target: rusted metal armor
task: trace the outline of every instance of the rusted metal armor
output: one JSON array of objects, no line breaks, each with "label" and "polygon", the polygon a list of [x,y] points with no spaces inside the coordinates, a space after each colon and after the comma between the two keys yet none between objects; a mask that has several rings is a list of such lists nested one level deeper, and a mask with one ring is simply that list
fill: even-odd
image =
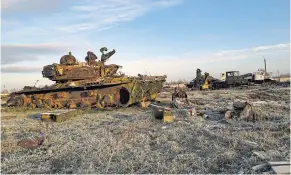
[{"label": "rusted metal armor", "polygon": [[[155,99],[162,88],[167,76],[128,76],[124,74],[117,74],[117,71],[122,67],[115,64],[106,65],[100,61],[95,65],[79,63],[74,65],[73,55],[68,54],[69,60],[66,56],[61,58],[61,64],[55,64],[44,66],[42,73],[44,77],[56,82],[55,84],[39,88],[26,86],[23,90],[13,93],[7,103],[8,106],[14,106],[30,108],[76,108],[93,107],[101,109],[108,107],[126,107],[132,104],[143,102],[149,102]],[[87,53],[89,63],[91,59],[96,62],[97,56],[92,52]],[[107,59],[115,53],[115,49],[113,52],[103,58]],[[107,50],[107,48],[101,50],[103,51]]]}]

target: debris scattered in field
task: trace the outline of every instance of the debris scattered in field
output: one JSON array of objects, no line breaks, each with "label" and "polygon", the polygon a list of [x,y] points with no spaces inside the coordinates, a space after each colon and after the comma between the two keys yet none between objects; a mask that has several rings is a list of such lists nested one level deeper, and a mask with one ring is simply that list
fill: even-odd
[{"label": "debris scattered in field", "polygon": [[240,113],[240,119],[248,121],[253,121],[255,120],[254,116],[255,116],[254,112],[252,108],[252,105],[246,102],[244,107],[242,111]]},{"label": "debris scattered in field", "polygon": [[[26,117],[37,112],[33,110],[15,109],[11,110],[2,109],[1,132],[1,150],[2,156],[1,173],[6,174],[11,173],[66,174],[70,173],[77,174],[84,174],[88,173],[99,174],[107,173],[112,174],[136,174],[140,173],[149,174],[268,174],[274,174],[272,168],[255,171],[252,167],[266,163],[280,160],[285,161],[290,161],[290,105],[284,100],[290,97],[290,89],[273,89],[268,93],[278,93],[283,97],[279,100],[268,101],[261,103],[262,99],[249,99],[248,94],[256,92],[256,89],[242,90],[231,89],[203,92],[192,91],[187,93],[190,104],[196,110],[196,115],[188,117],[185,112],[177,113],[179,117],[173,123],[165,123],[152,117],[152,107],[141,109],[136,107],[122,108],[110,111],[102,111],[89,109],[84,110],[80,117],[60,123],[47,123],[53,125],[44,133],[50,136],[48,147],[45,143],[33,151],[29,151],[16,145],[16,141],[30,138],[37,138],[35,134],[44,129],[40,122]],[[239,115],[244,108],[238,110],[237,118],[226,120],[225,113],[234,111],[233,102],[237,99],[249,102],[256,115],[260,111],[265,120],[255,120],[251,122],[241,120]],[[161,103],[172,100],[167,96]],[[31,162],[38,162],[38,166],[32,166]],[[121,142],[121,136],[126,133],[127,135]],[[171,103],[167,103],[166,107],[171,107]],[[203,115],[208,117],[204,120]]]},{"label": "debris scattered in field", "polygon": [[251,168],[254,170],[254,171],[263,173],[272,174],[290,174],[290,162],[268,162],[266,163],[262,163],[264,164],[257,165]]},{"label": "debris scattered in field", "polygon": [[30,138],[24,139],[18,142],[17,141],[17,146],[23,147],[24,148],[33,149],[37,148],[42,145],[43,145],[43,144],[45,140],[45,138],[43,134],[42,135],[41,133],[42,137],[38,137],[35,139]]},{"label": "debris scattered in field", "polygon": [[262,163],[264,164],[257,165],[251,168],[256,172],[261,171],[259,172],[269,171],[271,167],[270,164],[266,163]]},{"label": "debris scattered in field", "polygon": [[231,109],[227,109],[225,113],[225,119],[228,120],[232,118],[237,119],[239,119],[247,121],[254,121],[260,119],[261,119],[261,115],[262,115],[260,110],[256,109],[255,108],[251,103],[243,100],[234,100],[233,103],[233,108]]},{"label": "debris scattered in field", "polygon": [[156,119],[162,120],[167,123],[171,123],[175,121],[184,120],[188,117],[196,115],[196,111],[194,107],[193,106],[189,106],[189,102],[187,98],[187,95],[185,91],[178,91],[176,88],[174,92],[172,95],[172,102],[169,104],[163,103],[155,104],[151,104],[149,105],[153,108],[152,111],[153,117]]},{"label": "debris scattered in field", "polygon": [[264,151],[258,151],[260,152],[254,151],[253,154],[257,156],[261,159],[264,160],[269,159],[269,158]]},{"label": "debris scattered in field", "polygon": [[272,168],[276,174],[290,174],[290,162],[268,162],[272,167]]},{"label": "debris scattered in field", "polygon": [[231,111],[229,110],[227,110],[225,114],[225,119],[228,120],[232,118],[231,115]]}]

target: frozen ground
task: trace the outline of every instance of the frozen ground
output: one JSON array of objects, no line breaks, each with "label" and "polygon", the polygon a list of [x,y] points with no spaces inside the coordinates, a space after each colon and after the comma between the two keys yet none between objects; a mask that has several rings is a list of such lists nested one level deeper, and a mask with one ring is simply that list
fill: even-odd
[{"label": "frozen ground", "polygon": [[[171,124],[166,124],[152,117],[150,109],[142,110],[136,107],[111,111],[102,111],[86,110],[73,119],[60,123],[42,123],[37,120],[26,117],[39,111],[16,109],[8,109],[2,108],[1,125],[1,173],[59,173],[93,173],[97,174],[104,173],[161,173],[165,174],[172,173],[181,173],[204,174],[208,173],[233,174],[242,173],[246,174],[261,173],[252,171],[252,167],[267,161],[289,161],[290,153],[290,88],[258,88],[245,90],[223,90],[199,92],[188,92],[189,99],[196,108],[198,114],[190,118],[182,119]],[[223,120],[225,108],[231,107],[233,99],[242,99],[251,101],[261,117],[258,121],[248,122],[232,119],[227,121]],[[33,150],[19,147],[15,144],[20,140],[29,137],[36,137],[41,130],[47,135],[45,145]],[[167,100],[171,95],[166,92],[163,99]],[[261,153],[265,158],[259,158],[254,152]]]}]

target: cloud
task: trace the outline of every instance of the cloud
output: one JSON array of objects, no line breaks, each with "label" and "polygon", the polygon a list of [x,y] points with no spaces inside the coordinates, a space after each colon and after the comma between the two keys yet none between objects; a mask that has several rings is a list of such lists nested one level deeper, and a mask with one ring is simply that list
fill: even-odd
[{"label": "cloud", "polygon": [[281,44],[265,46],[260,46],[249,49],[232,50],[221,51],[217,53],[214,53],[219,56],[230,55],[235,55],[239,53],[253,52],[258,53],[258,52],[260,53],[264,53],[261,51],[268,51],[277,50],[281,50],[279,49],[285,50],[289,48],[290,48],[290,43],[285,43],[287,44]]},{"label": "cloud", "polygon": [[32,66],[2,66],[1,69],[1,73],[33,73],[38,72],[39,74],[42,70],[42,67]]},{"label": "cloud", "polygon": [[[37,82],[36,86],[38,87],[39,86],[50,85],[54,83],[54,82],[46,78],[43,78],[41,73],[34,73],[23,75],[23,73],[12,73],[14,74],[6,73],[1,73],[1,87],[3,87],[5,86],[8,90],[11,89],[15,88],[20,90],[21,89],[25,86],[35,86],[33,85]],[[39,80],[38,82],[36,81]],[[20,77],[22,78],[19,78]],[[15,81],[16,80],[18,81]]]},{"label": "cloud", "polygon": [[1,9],[5,9],[13,7],[15,4],[20,3],[26,0],[2,0],[1,3]]},{"label": "cloud", "polygon": [[[219,73],[230,70],[238,70],[245,73],[250,72],[255,72],[258,68],[263,67],[263,60],[262,56],[266,57],[268,63],[267,66],[269,71],[276,72],[278,68],[285,72],[290,72],[290,43],[286,44],[282,44],[256,47],[252,48],[236,50],[227,50],[214,53],[210,53],[203,55],[189,55],[191,54],[175,56],[156,57],[155,59],[150,59],[144,58],[136,61],[128,62],[124,64],[124,71],[132,75],[136,75],[139,73],[145,73],[145,72],[158,75],[168,75],[168,80],[175,80],[184,78],[189,80],[194,77],[195,72],[197,68],[201,68],[204,71],[206,71],[215,76],[219,76]],[[260,51],[264,51],[263,53]],[[148,61],[153,60],[155,61]]]},{"label": "cloud", "polygon": [[169,1],[161,0],[122,0],[124,1],[116,0],[102,0],[98,1],[92,0],[87,1],[82,1],[77,5],[72,6],[70,10],[76,14],[74,19],[79,19],[83,22],[76,25],[77,24],[69,24],[64,27],[59,27],[55,29],[62,30],[72,32],[76,32],[82,30],[88,30],[93,29],[108,28],[108,26],[115,26],[122,22],[130,21],[135,19],[143,15],[147,12],[156,8],[163,7],[168,7],[183,2],[176,0],[167,0]]},{"label": "cloud", "polygon": [[268,46],[262,46],[254,48],[253,51],[256,51],[254,52],[259,51],[265,50],[276,49],[287,49],[285,48],[290,47],[290,46],[289,42],[288,44],[280,44]]},{"label": "cloud", "polygon": [[[53,57],[58,62],[59,57],[63,55],[69,51],[73,51],[74,56],[83,60],[85,56],[86,51],[96,49],[96,45],[93,46],[92,43],[97,42],[103,43],[102,46],[97,43],[97,47],[103,47],[103,44],[107,45],[116,44],[116,36],[105,36],[97,32],[110,29],[120,25],[125,22],[134,20],[152,10],[172,6],[183,2],[179,0],[172,0],[168,1],[162,0],[98,0],[81,0],[79,1],[63,0],[58,3],[46,4],[52,2],[45,0],[3,0],[1,9],[2,17],[2,44],[1,65],[15,64],[24,62],[46,60],[46,63],[53,62]],[[58,43],[62,45],[45,44],[42,43]],[[30,11],[37,14],[31,15]]]},{"label": "cloud", "polygon": [[3,14],[12,14],[17,12],[26,13],[40,13],[49,12],[55,9],[60,3],[60,1],[58,0],[16,0],[1,0],[1,9]]},{"label": "cloud", "polygon": [[[259,68],[263,67],[263,60],[262,56],[266,57],[268,70],[276,72],[278,67],[282,73],[290,71],[290,63],[289,57],[290,53],[290,43],[286,44],[282,44],[266,46],[262,46],[251,48],[235,50],[228,50],[200,55],[196,55],[188,53],[186,54],[157,57],[151,58],[143,57],[139,57],[140,59],[133,61],[128,61],[120,59],[111,60],[106,64],[119,64],[123,66],[122,71],[129,75],[134,75],[148,73],[152,75],[167,75],[169,80],[185,79],[189,80],[193,77],[197,68],[201,69],[208,72],[215,77],[219,76],[219,73],[230,70],[238,70],[246,73],[255,71]],[[14,67],[9,66],[2,68],[2,72],[12,73],[23,72],[23,73],[34,72],[41,72],[42,67]],[[288,60],[289,64],[287,64]]]},{"label": "cloud", "polygon": [[38,60],[41,56],[46,55],[50,55],[59,54],[65,51],[67,46],[59,44],[53,43],[46,43],[48,44],[28,45],[9,45],[5,44],[1,46],[2,51],[1,56],[1,64],[3,65],[7,64],[11,64],[24,61],[33,61]]},{"label": "cloud", "polygon": [[[17,37],[19,39],[42,40],[41,43],[45,39],[55,39],[59,38],[79,35],[83,36],[87,34],[91,31],[99,31],[106,30],[119,25],[124,22],[132,21],[148,12],[156,9],[169,7],[181,3],[181,0],[101,0],[86,0],[74,1],[62,0],[64,1],[55,0],[55,3],[51,4],[51,1],[43,0],[20,0],[16,1],[4,0],[6,8],[3,9],[3,20],[5,21],[3,25],[4,41]],[[20,12],[24,11],[26,12],[33,11],[37,12],[45,10],[47,13],[31,16],[24,21],[21,16],[13,15],[14,12]],[[7,15],[12,15],[12,16],[7,19]]]}]

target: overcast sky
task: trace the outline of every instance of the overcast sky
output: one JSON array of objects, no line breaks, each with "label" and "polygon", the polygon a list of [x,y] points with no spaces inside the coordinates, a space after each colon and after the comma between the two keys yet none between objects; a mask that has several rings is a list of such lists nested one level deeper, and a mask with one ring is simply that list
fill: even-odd
[{"label": "overcast sky", "polygon": [[106,46],[109,50],[116,49],[116,54],[111,57],[108,64],[113,63],[123,65],[122,71],[130,75],[144,74],[146,72],[152,75],[168,75],[168,81],[182,79],[189,81],[195,77],[196,69],[199,68],[218,78],[220,73],[230,70],[238,70],[242,73],[254,72],[258,69],[264,67],[263,55],[267,60],[267,70],[276,75],[278,70],[282,73],[290,73],[290,35],[289,0],[170,0],[23,0],[1,0],[2,24],[1,67],[1,90],[5,85],[7,89],[16,88],[21,88],[26,85],[33,86],[38,79],[38,85],[51,84],[52,82],[42,77],[41,72],[43,65],[58,63],[61,56],[71,51],[78,60],[83,61],[88,50],[92,51],[100,58],[99,48]]}]

